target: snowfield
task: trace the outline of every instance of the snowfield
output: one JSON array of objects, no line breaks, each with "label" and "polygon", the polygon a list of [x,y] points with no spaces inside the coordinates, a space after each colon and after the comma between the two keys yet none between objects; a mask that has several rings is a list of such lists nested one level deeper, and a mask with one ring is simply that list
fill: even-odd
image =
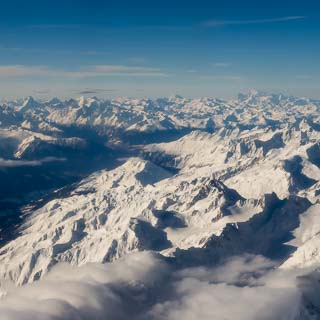
[{"label": "snowfield", "polygon": [[44,161],[67,161],[79,151],[88,153],[94,140],[96,150],[100,147],[127,155],[112,168],[98,170],[66,187],[52,191],[21,208],[22,219],[0,249],[0,278],[1,282],[0,319],[11,319],[182,319],[320,319],[319,287],[320,244],[320,101],[309,99],[251,92],[229,101],[214,99],[187,99],[180,97],[135,100],[126,98],[100,100],[94,97],[75,100],[39,102],[31,98],[5,103],[0,109],[0,169],[6,170],[10,166],[41,166]]}]

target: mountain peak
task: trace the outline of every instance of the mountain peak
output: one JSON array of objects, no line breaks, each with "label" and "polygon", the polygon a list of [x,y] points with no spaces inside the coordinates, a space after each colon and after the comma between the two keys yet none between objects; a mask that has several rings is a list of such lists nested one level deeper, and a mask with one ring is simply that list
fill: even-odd
[{"label": "mountain peak", "polygon": [[20,113],[22,111],[25,111],[36,108],[40,106],[40,103],[35,100],[32,96],[30,96],[24,99],[22,104],[20,108],[19,109]]},{"label": "mountain peak", "polygon": [[62,103],[62,101],[56,97],[52,98],[52,99],[48,101],[48,104],[53,105],[57,105]]}]

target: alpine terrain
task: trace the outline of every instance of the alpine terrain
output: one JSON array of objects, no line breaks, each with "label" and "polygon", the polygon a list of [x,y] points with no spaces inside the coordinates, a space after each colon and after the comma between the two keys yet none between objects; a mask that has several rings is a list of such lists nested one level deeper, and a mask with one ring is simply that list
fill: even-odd
[{"label": "alpine terrain", "polygon": [[251,91],[230,100],[207,98],[189,99],[178,96],[158,99],[136,99],[122,98],[103,100],[94,97],[65,100],[36,101],[31,97],[15,101],[4,101],[0,108],[0,213],[0,278],[1,282],[0,319],[196,319],[265,319],[302,320],[320,319],[320,100]]}]

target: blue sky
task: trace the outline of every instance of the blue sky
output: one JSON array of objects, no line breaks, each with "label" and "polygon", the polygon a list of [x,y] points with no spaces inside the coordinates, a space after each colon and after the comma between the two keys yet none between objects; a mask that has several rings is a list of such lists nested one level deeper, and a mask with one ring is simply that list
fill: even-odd
[{"label": "blue sky", "polygon": [[48,1],[11,0],[1,4],[0,19],[0,98],[9,98],[30,95],[41,98],[78,96],[83,94],[107,97],[120,96],[154,97],[178,94],[190,97],[210,96],[229,97],[252,88],[267,91],[274,91],[320,98],[320,4],[315,1],[272,1],[201,1],[132,1],[62,0]]}]

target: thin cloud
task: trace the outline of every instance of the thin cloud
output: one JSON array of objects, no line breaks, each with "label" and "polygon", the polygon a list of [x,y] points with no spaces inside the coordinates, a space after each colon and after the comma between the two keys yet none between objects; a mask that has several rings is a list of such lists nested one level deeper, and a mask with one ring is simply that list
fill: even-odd
[{"label": "thin cloud", "polygon": [[100,89],[96,88],[94,89],[85,89],[80,91],[76,91],[77,94],[85,95],[92,94],[97,94],[105,92],[114,92],[118,90],[116,89]]},{"label": "thin cloud", "polygon": [[0,158],[0,168],[8,168],[28,166],[32,166],[32,167],[36,166],[40,166],[45,163],[59,161],[64,161],[67,159],[63,158],[51,157],[47,157],[39,160],[11,160]]},{"label": "thin cloud", "polygon": [[78,68],[80,70],[73,71],[57,69],[53,69],[46,66],[35,66],[13,65],[2,65],[0,68],[0,78],[10,78],[33,77],[49,77],[82,78],[105,77],[112,77],[110,76],[119,77],[123,76],[128,77],[164,77],[168,76],[168,74],[157,68],[135,66],[115,65],[98,65],[87,67]]},{"label": "thin cloud", "polygon": [[288,17],[271,18],[263,19],[243,20],[209,20],[202,23],[202,26],[209,27],[227,26],[230,25],[240,25],[261,24],[265,24],[290,21],[298,20],[302,20],[306,19],[306,16],[286,16]]},{"label": "thin cloud", "polygon": [[209,80],[226,81],[232,81],[237,82],[247,80],[243,77],[238,75],[201,75],[200,78],[205,80]]},{"label": "thin cloud", "polygon": [[50,72],[49,68],[48,67],[40,66],[34,66],[12,65],[3,65],[1,66],[0,67],[0,78],[18,78],[22,77],[43,76],[47,76]]},{"label": "thin cloud", "polygon": [[145,67],[135,66],[114,65],[113,65],[98,65],[94,67],[95,70],[99,72],[160,72],[160,69],[156,68]]},{"label": "thin cloud", "polygon": [[86,51],[80,51],[79,53],[80,55],[93,56],[105,55],[108,52],[102,51],[92,50],[88,50]]},{"label": "thin cloud", "polygon": [[127,61],[131,63],[138,64],[144,64],[146,61],[146,59],[142,57],[130,57],[132,58],[128,58]]},{"label": "thin cloud", "polygon": [[42,95],[43,94],[47,94],[52,91],[48,89],[43,89],[45,90],[34,90],[33,93]]},{"label": "thin cloud", "polygon": [[40,24],[36,25],[26,25],[22,26],[23,29],[38,30],[68,30],[72,31],[76,29],[82,29],[88,31],[88,30],[92,31],[101,32],[110,32],[110,30],[114,31],[116,30],[145,31],[146,29],[151,30],[175,31],[190,29],[193,27],[189,26],[165,25],[142,25],[136,26],[138,25],[124,26],[118,26],[98,27],[93,25],[87,24]]},{"label": "thin cloud", "polygon": [[[53,53],[63,55],[67,54],[68,55],[74,55],[74,51],[72,50],[60,50],[50,49],[36,48],[16,47],[10,47],[0,46],[0,51],[7,52],[31,53],[40,54],[49,53]],[[89,50],[85,50],[83,51],[79,51],[78,54],[85,56],[96,56],[105,55],[109,52],[105,51]]]},{"label": "thin cloud", "polygon": [[75,29],[85,27],[90,27],[89,25],[83,24],[40,24],[36,25],[27,25],[23,26],[23,28],[28,29]]},{"label": "thin cloud", "polygon": [[232,64],[229,62],[217,62],[209,64],[214,67],[230,67]]},{"label": "thin cloud", "polygon": [[297,75],[295,78],[299,80],[308,80],[312,79],[312,76],[308,75]]}]

